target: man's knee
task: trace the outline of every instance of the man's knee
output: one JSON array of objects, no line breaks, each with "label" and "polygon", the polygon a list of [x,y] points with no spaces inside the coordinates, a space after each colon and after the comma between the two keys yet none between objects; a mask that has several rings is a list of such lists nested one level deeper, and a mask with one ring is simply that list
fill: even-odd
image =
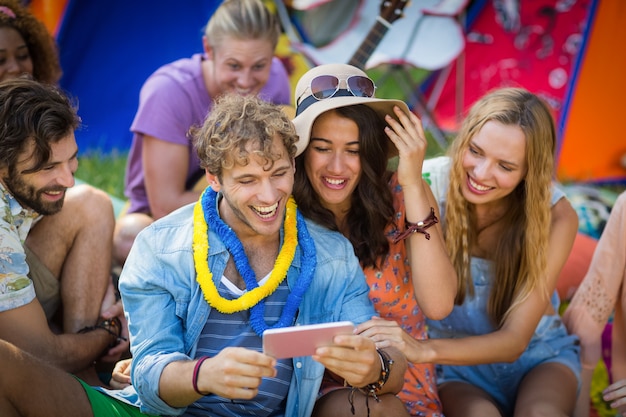
[{"label": "man's knee", "polygon": [[154,221],[152,218],[146,214],[140,213],[132,213],[123,216],[118,219],[115,226],[113,241],[113,257],[115,262],[120,265],[123,265],[126,259],[134,241],[138,233]]},{"label": "man's knee", "polygon": [[87,184],[81,184],[68,189],[64,206],[68,215],[75,216],[76,220],[84,219],[86,221],[95,221],[108,223],[112,227],[115,219],[112,200],[108,194],[102,190]]}]

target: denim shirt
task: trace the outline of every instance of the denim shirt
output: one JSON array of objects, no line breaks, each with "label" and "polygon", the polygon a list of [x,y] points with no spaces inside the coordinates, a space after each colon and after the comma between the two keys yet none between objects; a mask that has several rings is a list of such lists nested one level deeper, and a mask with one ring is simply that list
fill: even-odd
[{"label": "denim shirt", "polygon": [[[131,375],[133,385],[125,390],[116,392],[114,396],[140,406],[142,412],[164,415],[182,415],[187,408],[172,408],[159,398],[159,380],[165,366],[174,361],[194,359],[198,339],[211,310],[196,280],[192,246],[193,218],[193,203],[157,221],[140,233],[133,246],[120,278],[120,290],[128,320],[133,358]],[[309,232],[315,243],[317,262],[314,278],[300,305],[296,325],[348,320],[357,324],[370,319],[376,312],[368,296],[368,286],[351,244],[340,234],[306,220]],[[292,359],[294,370],[287,399],[285,416],[311,416],[325,368],[309,356]],[[216,286],[223,273],[230,255],[216,234],[209,231],[209,263]],[[293,288],[300,273],[300,245],[287,275],[288,285]]]}]

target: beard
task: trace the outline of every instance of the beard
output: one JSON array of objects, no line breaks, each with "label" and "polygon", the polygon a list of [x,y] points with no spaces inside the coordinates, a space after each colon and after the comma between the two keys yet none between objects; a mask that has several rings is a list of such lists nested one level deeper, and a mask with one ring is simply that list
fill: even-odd
[{"label": "beard", "polygon": [[39,214],[46,215],[56,214],[62,209],[64,198],[53,202],[46,202],[42,197],[43,194],[51,191],[56,192],[60,191],[65,192],[66,188],[59,186],[36,189],[25,181],[22,176],[17,173],[15,169],[10,169],[9,176],[1,178],[6,187],[21,206],[33,210]]}]

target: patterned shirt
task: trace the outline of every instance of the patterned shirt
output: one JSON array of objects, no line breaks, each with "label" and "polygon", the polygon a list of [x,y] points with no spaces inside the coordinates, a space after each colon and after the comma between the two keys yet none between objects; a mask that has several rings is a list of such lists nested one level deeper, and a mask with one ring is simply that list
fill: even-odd
[{"label": "patterned shirt", "polygon": [[[370,267],[363,269],[370,289],[370,298],[381,318],[394,320],[409,334],[417,339],[427,339],[427,333],[425,317],[416,300],[412,283],[411,269],[408,258],[404,239],[394,245],[393,238],[398,229],[404,230],[406,213],[403,193],[397,179],[397,173],[394,173],[390,185],[394,200],[395,218],[395,225],[389,225],[385,231],[389,240],[390,250],[382,265],[382,269],[375,269]],[[398,395],[404,402],[412,416],[429,417],[442,417],[441,404],[438,396],[435,378],[435,368],[433,364],[417,364],[409,363],[405,378],[403,389]]]},{"label": "patterned shirt", "polygon": [[35,298],[35,291],[33,283],[28,276],[29,269],[26,260],[24,245],[25,240],[31,228],[42,217],[34,211],[22,207],[0,181],[0,312],[10,310],[27,304]]}]

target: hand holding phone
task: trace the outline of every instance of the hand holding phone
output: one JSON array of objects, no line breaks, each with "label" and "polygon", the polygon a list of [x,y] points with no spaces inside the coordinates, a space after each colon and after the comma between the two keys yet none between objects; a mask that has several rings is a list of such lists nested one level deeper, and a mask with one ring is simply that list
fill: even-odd
[{"label": "hand holding phone", "polygon": [[333,345],[334,336],[342,334],[353,334],[355,327],[354,323],[346,321],[327,323],[295,326],[266,330],[263,334],[263,352],[277,359],[288,358],[313,355],[318,347]]}]

